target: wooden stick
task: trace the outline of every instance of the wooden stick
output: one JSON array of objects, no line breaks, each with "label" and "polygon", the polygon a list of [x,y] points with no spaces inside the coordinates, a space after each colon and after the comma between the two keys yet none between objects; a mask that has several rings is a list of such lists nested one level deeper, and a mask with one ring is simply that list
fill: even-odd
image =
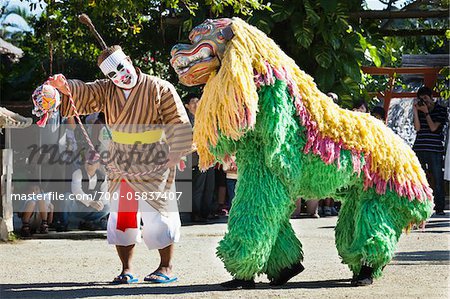
[{"label": "wooden stick", "polygon": [[102,50],[105,50],[107,47],[106,43],[104,41],[100,35],[96,30],[95,27],[89,17],[85,14],[82,14],[78,17],[80,22],[84,24],[89,28],[91,32],[100,44],[102,48]]}]

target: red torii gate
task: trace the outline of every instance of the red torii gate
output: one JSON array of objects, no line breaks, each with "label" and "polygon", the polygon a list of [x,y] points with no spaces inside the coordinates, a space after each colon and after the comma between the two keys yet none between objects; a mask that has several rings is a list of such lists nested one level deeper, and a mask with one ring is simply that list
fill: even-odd
[{"label": "red torii gate", "polygon": [[[389,77],[388,89],[383,92],[379,92],[375,93],[379,97],[384,99],[384,109],[387,115],[390,103],[392,98],[416,98],[416,92],[393,92],[393,89],[395,81],[395,74],[414,74],[423,75],[424,79],[424,85],[433,88],[437,80],[441,67],[402,67],[398,68],[384,67],[373,67],[363,66],[361,68],[364,73],[374,75],[385,75]],[[434,96],[438,96],[438,93],[433,91]]]}]

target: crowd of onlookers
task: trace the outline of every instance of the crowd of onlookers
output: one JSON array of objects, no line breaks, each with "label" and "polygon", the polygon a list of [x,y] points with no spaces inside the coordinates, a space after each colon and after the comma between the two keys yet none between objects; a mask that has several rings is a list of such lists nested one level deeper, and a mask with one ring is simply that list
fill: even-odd
[{"label": "crowd of onlookers", "polygon": [[[98,196],[89,200],[82,199],[84,194],[92,195],[97,191],[107,192],[107,181],[103,165],[93,158],[85,157],[84,162],[77,161],[70,166],[71,180],[65,197],[72,196],[78,200],[65,200],[54,203],[49,200],[40,184],[32,183],[27,188],[27,192],[33,195],[30,199],[15,207],[22,222],[21,231],[22,236],[29,236],[34,232],[46,234],[51,226],[58,231],[65,231],[71,228],[89,229],[105,229],[109,210],[109,205],[107,200]],[[444,211],[444,159],[445,149],[444,145],[446,125],[449,117],[447,108],[436,103],[433,99],[431,89],[423,87],[418,90],[413,110],[414,116],[414,125],[417,132],[417,136],[413,148],[428,176],[430,184],[434,191],[434,198],[436,214],[442,215]],[[192,155],[192,205],[191,222],[204,222],[223,216],[227,216],[232,204],[238,179],[238,172],[233,156],[227,164],[217,164],[202,172],[198,166],[199,157],[195,151]],[[338,215],[340,204],[331,198],[323,199],[298,199],[292,217],[297,218],[303,215],[315,218]],[[96,147],[102,151],[106,150],[112,137],[106,125],[103,112],[85,117],[84,122]],[[72,117],[63,121],[67,125],[65,135],[65,142],[64,146],[68,149],[75,151],[80,147],[86,147],[85,138]],[[366,101],[359,101],[352,110],[364,113],[369,113],[385,122],[386,114],[383,108],[379,106],[373,107],[370,111]],[[200,99],[198,95],[191,94],[183,99],[191,124],[195,126],[195,115]],[[450,180],[450,171],[447,164],[445,171],[445,179]],[[337,103],[337,97],[333,92],[327,95]],[[39,193],[44,200],[35,200]],[[448,147],[446,159],[450,159]],[[54,213],[56,204],[58,213]]]},{"label": "crowd of onlookers", "polygon": [[[428,181],[433,190],[434,200],[434,210],[437,215],[445,215],[445,199],[444,180],[450,180],[450,168],[449,140],[450,138],[448,124],[450,117],[448,103],[446,107],[439,104],[437,100],[433,98],[433,92],[431,88],[424,86],[417,91],[417,97],[414,101],[413,106],[413,122],[416,133],[415,141],[413,145],[413,149],[417,156],[422,167],[426,172]],[[383,108],[378,106],[373,108],[370,112],[373,116],[381,120],[385,121],[386,115]],[[355,106],[353,110],[365,113],[369,111],[367,103],[360,101]]]},{"label": "crowd of onlookers", "polygon": [[[106,229],[107,219],[109,212],[109,202],[105,196],[99,196],[107,193],[107,179],[104,171],[104,167],[96,157],[83,149],[88,147],[79,127],[73,118],[64,118],[61,122],[60,130],[64,132],[57,142],[60,147],[60,152],[70,152],[75,153],[74,160],[59,167],[51,167],[43,162],[41,172],[54,172],[46,182],[37,182],[36,170],[31,170],[28,174],[30,181],[26,186],[17,186],[14,191],[27,194],[27,200],[14,200],[13,204],[16,212],[15,227],[19,226],[21,221],[20,234],[24,237],[29,237],[34,233],[47,234],[50,228],[60,232],[75,228],[86,230]],[[94,145],[100,151],[106,150],[111,139],[111,136],[105,124],[103,113],[83,117],[83,122]],[[55,192],[61,192],[63,198],[51,199]],[[69,156],[68,160],[74,158]]]},{"label": "crowd of onlookers", "polygon": [[[199,159],[198,155],[195,151],[192,155],[192,209],[191,220],[194,222],[204,222],[214,218],[227,215],[234,197],[234,192],[237,179],[237,167],[233,161],[226,165],[216,164],[205,171],[201,171],[198,166]],[[200,97],[194,94],[190,94],[183,100],[192,126],[195,126],[195,116]]]}]

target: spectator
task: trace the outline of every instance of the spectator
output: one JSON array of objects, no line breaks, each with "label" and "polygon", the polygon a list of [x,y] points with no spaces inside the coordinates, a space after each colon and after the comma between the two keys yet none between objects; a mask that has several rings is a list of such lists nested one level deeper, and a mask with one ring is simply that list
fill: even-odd
[{"label": "spectator", "polygon": [[354,111],[365,113],[369,112],[368,106],[366,102],[364,100],[360,100],[354,105],[353,110]]},{"label": "spectator", "polygon": [[64,122],[67,126],[66,135],[66,150],[69,150],[75,152],[77,151],[78,147],[75,135],[75,131],[77,127],[77,125],[74,118],[72,117],[68,117],[70,118],[66,118]]},{"label": "spectator", "polygon": [[29,186],[29,188],[27,191],[29,200],[25,201],[23,206],[19,212],[19,216],[22,221],[22,225],[20,233],[22,237],[30,237],[33,232],[37,231],[42,234],[48,234],[48,225],[52,223],[53,213],[53,206],[50,200],[48,193],[43,193],[39,185],[34,184]]},{"label": "spectator", "polygon": [[338,213],[334,205],[334,200],[331,198],[327,198],[319,201],[319,215],[322,216],[337,216],[338,214]]},{"label": "spectator", "polygon": [[[447,132],[446,147],[446,151],[445,160],[444,158],[445,164],[444,179],[448,181],[450,181],[450,129],[448,126],[447,128]],[[448,113],[448,121],[450,121],[450,113]]]},{"label": "spectator", "polygon": [[320,216],[318,212],[319,204],[319,200],[307,200],[306,203],[306,210],[308,215],[312,218],[320,218]]},{"label": "spectator", "polygon": [[95,124],[95,123],[98,119],[99,115],[101,112],[96,112],[85,116],[85,123],[86,125],[90,125]]},{"label": "spectator", "polygon": [[435,185],[431,184],[434,192],[435,211],[437,215],[445,215],[444,210],[444,206],[445,202],[444,197],[443,164],[444,147],[443,142],[444,141],[443,128],[447,120],[447,109],[435,103],[432,97],[432,90],[425,86],[419,89],[417,93],[417,100],[413,107],[414,126],[417,134],[413,147],[424,170],[428,170],[432,177]]},{"label": "spectator", "polygon": [[227,196],[227,191],[226,174],[224,170],[223,169],[223,165],[218,163],[217,163],[215,167],[215,192],[217,200],[217,208],[218,216],[228,216],[229,207],[226,202]]},{"label": "spectator", "polygon": [[57,231],[62,231],[66,230],[71,222],[79,221],[79,229],[91,230],[102,229],[106,229],[107,222],[106,219],[109,212],[109,199],[106,195],[108,191],[106,176],[99,170],[100,162],[89,156],[83,167],[74,171],[72,175],[71,189],[72,195],[67,194],[64,204],[61,217],[58,221],[56,227]]},{"label": "spectator", "polygon": [[232,205],[232,201],[235,195],[235,189],[238,177],[237,171],[237,167],[235,163],[235,156],[232,156],[230,161],[229,162],[231,163],[224,164],[223,169],[225,171],[226,175],[227,194],[228,196],[227,208],[224,212],[224,214],[228,214],[228,210]]},{"label": "spectator", "polygon": [[372,109],[371,114],[371,115],[380,120],[385,121],[385,113],[386,115],[384,108],[379,106],[376,106]]},{"label": "spectator", "polygon": [[300,198],[298,198],[295,203],[296,208],[295,209],[291,216],[292,219],[297,219],[301,217],[302,201],[302,199]]},{"label": "spectator", "polygon": [[[214,192],[215,179],[214,168],[210,168],[203,173],[198,167],[199,157],[197,152],[193,152],[192,157],[192,213],[191,220],[194,222],[205,222],[210,214],[212,207]],[[195,126],[195,115],[199,100],[199,96],[190,93],[185,99],[184,102],[190,122],[193,127]]]},{"label": "spectator", "polygon": [[108,150],[110,142],[111,142],[112,136],[110,131],[106,124],[104,112],[100,112],[97,119],[94,124],[93,135],[92,133],[93,140],[96,145],[98,148],[98,152],[101,153]]},{"label": "spectator", "polygon": [[[109,151],[109,145],[112,139],[111,132],[106,124],[104,112],[100,112],[94,124],[92,134],[92,138],[94,145],[101,157],[102,156]],[[99,169],[103,172],[107,172],[106,171],[105,165],[101,164]]]}]

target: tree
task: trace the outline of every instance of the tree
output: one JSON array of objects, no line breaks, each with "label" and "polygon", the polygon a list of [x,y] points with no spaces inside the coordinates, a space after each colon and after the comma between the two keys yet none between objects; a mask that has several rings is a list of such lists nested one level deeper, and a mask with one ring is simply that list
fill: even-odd
[{"label": "tree", "polygon": [[256,9],[265,9],[260,0],[238,0],[216,1],[208,0],[198,1],[186,0],[182,1],[174,0],[157,1],[153,0],[140,1],[122,0],[57,1],[53,0],[41,1],[28,0],[31,9],[36,9],[38,5],[47,4],[41,16],[30,21],[30,25],[35,32],[22,32],[22,40],[18,45],[27,53],[18,65],[13,66],[14,70],[5,78],[1,78],[2,93],[10,100],[27,100],[33,89],[50,75],[56,73],[64,73],[67,77],[91,80],[102,76],[96,65],[96,60],[101,51],[88,29],[78,22],[77,16],[82,13],[87,13],[108,45],[121,44],[125,51],[143,71],[176,82],[176,77],[168,62],[171,47],[187,35],[193,24],[201,23],[205,18],[217,16],[217,14],[228,15],[236,14],[245,15]]},{"label": "tree", "polygon": [[[77,17],[81,12],[88,14],[108,45],[121,44],[125,51],[144,72],[157,75],[172,82],[178,81],[169,63],[171,46],[179,42],[186,42],[189,30],[207,18],[239,16],[264,31],[279,44],[284,51],[304,70],[313,76],[320,89],[325,92],[332,91],[338,94],[343,106],[350,107],[353,101],[364,97],[369,98],[365,88],[372,85],[381,90],[388,81],[369,78],[361,73],[360,65],[397,66],[402,53],[428,51],[433,47],[443,50],[448,43],[446,39],[431,37],[431,41],[421,38],[384,37],[377,33],[382,21],[370,20],[360,22],[349,18],[350,13],[362,10],[365,4],[363,0],[322,0],[318,1],[306,0],[228,0],[224,1],[206,0],[147,0],[143,1],[125,0],[91,0],[87,1],[26,0],[34,10],[45,2],[46,6],[40,18],[31,18],[28,22],[34,32],[22,32],[20,42],[15,44],[25,51],[25,56],[0,82],[3,94],[10,100],[27,100],[34,88],[53,73],[63,73],[69,77],[85,80],[92,80],[103,76],[95,64],[101,50],[87,28],[78,22]],[[397,1],[383,0],[393,9]],[[187,88],[177,85],[183,94]]]},{"label": "tree", "polygon": [[351,24],[348,18],[349,12],[361,10],[362,1],[354,0],[341,1],[333,0],[328,1],[292,0],[285,1],[281,0],[271,1],[273,12],[263,11],[254,14],[249,21],[268,33],[297,63],[302,69],[313,76],[320,89],[325,92],[333,91],[339,95],[342,105],[348,107],[352,105],[352,100],[361,97],[361,77],[360,66],[364,58],[364,49],[361,41],[367,44],[364,38],[359,32],[357,24]]},{"label": "tree", "polygon": [[[30,30],[29,24],[33,17],[26,9],[15,6],[9,5],[9,1],[0,8],[1,13],[0,18],[0,37],[8,40],[13,41],[17,40],[25,32],[29,32]],[[12,19],[16,20],[13,23]],[[19,22],[16,21],[19,20]]]},{"label": "tree", "polygon": [[[380,29],[418,29],[447,28],[448,19],[444,18],[429,18],[423,19],[413,18],[411,19],[377,20],[363,20],[360,25],[364,30],[364,35],[367,41],[370,41],[371,45],[375,50],[381,65],[387,67],[399,67],[402,63],[402,56],[405,54],[448,54],[449,46],[450,30],[447,30],[447,36],[430,36],[426,35],[418,36],[384,36],[380,33]],[[448,0],[440,1],[417,1],[411,0],[405,2],[401,10],[422,11],[432,11],[448,9],[450,3]],[[380,91],[384,91],[387,86],[387,79],[383,77],[364,75],[363,80],[365,90]],[[436,88],[443,98],[448,99],[450,95],[448,90],[449,74],[448,66],[441,71],[442,79],[438,80]],[[395,84],[400,86],[404,89],[409,89],[401,77],[397,77]],[[388,1],[393,2],[389,9],[396,10],[400,9],[392,5],[398,1]]]}]

